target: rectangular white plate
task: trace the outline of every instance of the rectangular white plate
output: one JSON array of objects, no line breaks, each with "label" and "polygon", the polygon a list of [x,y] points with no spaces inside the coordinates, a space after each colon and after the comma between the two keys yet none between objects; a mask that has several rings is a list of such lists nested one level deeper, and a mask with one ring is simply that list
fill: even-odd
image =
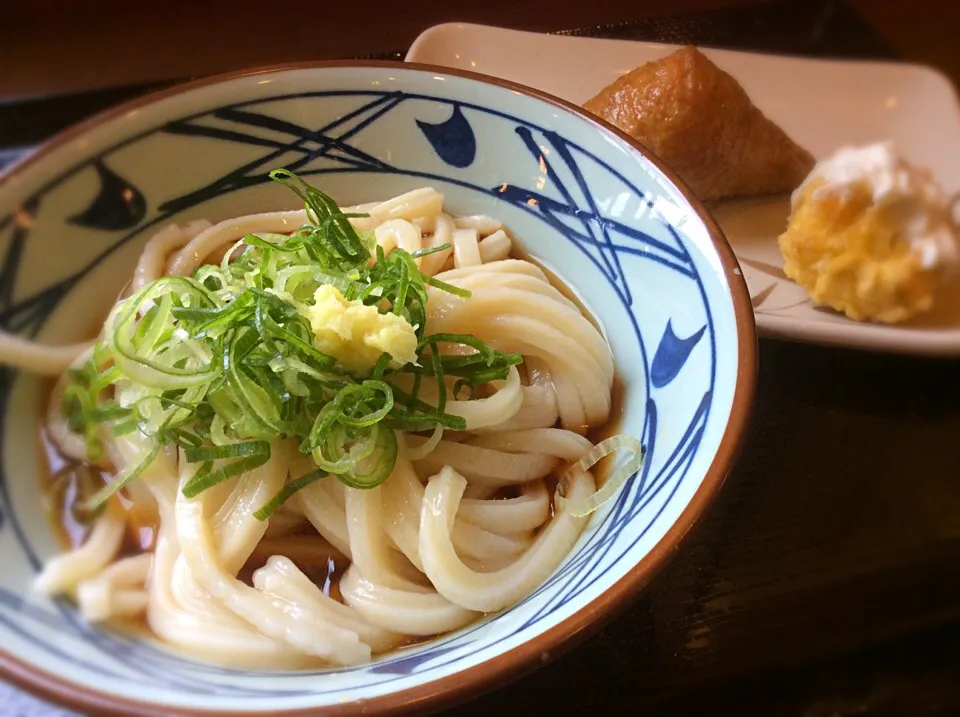
[{"label": "rectangular white plate", "polygon": [[[923,66],[887,62],[833,61],[703,49],[710,58],[740,82],[757,106],[799,143],[820,159],[843,145],[893,139],[906,159],[930,167],[948,193],[960,192],[960,104],[951,82],[939,72]],[[933,312],[906,324],[892,327],[855,322],[811,304],[805,292],[782,275],[782,260],[775,240],[785,227],[789,209],[788,196],[725,202],[712,209],[739,259],[754,301],[758,330],[764,335],[788,339],[877,350],[931,355],[960,356],[960,278],[944,288]],[[675,45],[538,34],[470,24],[442,24],[424,31],[410,48],[405,60],[480,72],[540,89],[579,105],[622,74],[677,49]]]}]

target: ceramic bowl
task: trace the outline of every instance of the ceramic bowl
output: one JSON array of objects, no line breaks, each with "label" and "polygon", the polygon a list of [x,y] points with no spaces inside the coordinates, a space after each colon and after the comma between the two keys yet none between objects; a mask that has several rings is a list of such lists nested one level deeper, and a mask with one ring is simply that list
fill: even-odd
[{"label": "ceramic bowl", "polygon": [[165,91],[101,115],[59,137],[0,178],[0,326],[56,345],[87,338],[125,283],[145,238],[167,223],[202,218],[211,220],[295,206],[290,192],[268,181],[268,170],[287,165],[344,204],[383,199],[428,184],[442,191],[451,214],[489,214],[503,220],[522,244],[567,283],[602,324],[612,348],[626,395],[620,430],[640,438],[648,453],[642,470],[591,519],[580,540],[556,573],[521,603],[452,634],[356,668],[290,672],[228,670],[202,664],[172,653],[142,634],[85,625],[69,602],[43,599],[30,586],[39,566],[60,549],[41,509],[37,433],[44,383],[28,375],[5,372],[1,386],[2,454],[0,498],[0,669],[8,679],[79,710],[134,714],[286,714],[420,711],[494,687],[548,661],[573,638],[583,636],[645,585],[705,509],[731,467],[751,408],[756,372],[756,337],[749,297],[734,255],[706,211],[668,170],[625,135],[556,98],[491,78],[427,66],[357,62],[290,66],[217,77]]}]

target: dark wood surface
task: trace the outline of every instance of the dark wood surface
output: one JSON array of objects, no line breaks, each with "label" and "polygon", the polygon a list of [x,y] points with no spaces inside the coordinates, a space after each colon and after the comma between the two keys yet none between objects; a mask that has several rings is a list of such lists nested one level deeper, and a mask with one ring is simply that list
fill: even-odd
[{"label": "dark wood surface", "polygon": [[960,383],[960,362],[892,357],[761,340],[759,386],[752,431],[741,460],[716,503],[683,548],[630,610],[595,637],[550,667],[481,700],[457,714],[511,713],[511,705],[539,705],[544,714],[602,714],[619,699],[628,699],[647,715],[802,715],[809,717],[868,715],[960,715]]},{"label": "dark wood surface", "polygon": [[[350,2],[288,3],[259,0],[169,0],[160,3],[129,0],[1,0],[0,27],[4,32],[0,50],[0,98],[56,92],[72,92],[181,78],[286,61],[349,57],[406,49],[421,31],[440,22],[477,22],[527,30],[549,31],[650,18],[663,18],[711,10],[761,4],[777,4],[778,0],[609,0],[600,2],[544,0],[485,0],[479,3],[421,0],[408,4],[385,0],[367,0],[360,6]],[[940,67],[960,80],[960,57],[955,44],[960,32],[960,4],[954,0],[848,0],[863,17],[904,56]],[[829,24],[830,2],[809,0],[809,20]],[[745,26],[741,30],[762,44],[764,28]]]},{"label": "dark wood surface", "polygon": [[[604,630],[551,665],[456,710],[458,715],[523,714],[620,714],[626,709],[647,715],[801,715],[809,717],[960,715],[960,362],[889,356],[762,340],[757,404],[747,445],[718,500],[675,557],[634,605]],[[9,31],[0,47],[0,96],[112,89],[104,94],[0,107],[0,146],[32,142],[107,102],[137,91],[123,88],[278,60],[360,55],[405,49],[419,29],[455,18],[545,31],[749,4],[717,0],[637,0],[579,4],[491,0],[473,7],[429,0],[398,12],[399,5],[373,1],[362,20],[337,5],[283,6],[253,1],[149,4],[102,0],[97,5],[53,0],[9,1],[0,5],[0,26]],[[805,41],[818,54],[890,55],[937,65],[960,83],[960,2],[887,0],[787,2],[795,16],[777,23],[715,14],[701,24],[688,20],[656,26],[675,39],[721,36],[725,25],[743,28],[733,43],[759,47]],[[15,697],[0,701],[0,714],[41,714],[41,706]],[[655,31],[643,24],[605,30],[622,36]]]}]

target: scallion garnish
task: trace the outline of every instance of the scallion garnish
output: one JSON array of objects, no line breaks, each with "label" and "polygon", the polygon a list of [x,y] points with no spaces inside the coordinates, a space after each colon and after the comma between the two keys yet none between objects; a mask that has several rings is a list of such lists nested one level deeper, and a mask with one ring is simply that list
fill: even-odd
[{"label": "scallion garnish", "polygon": [[[416,259],[450,247],[435,247],[411,253],[398,248],[386,255],[371,232],[358,232],[349,219],[366,215],[344,214],[330,198],[288,170],[274,170],[270,178],[292,189],[304,201],[309,222],[291,234],[250,234],[230,248],[219,265],[203,265],[190,277],[162,277],[114,306],[90,361],[71,373],[61,408],[70,428],[85,438],[90,459],[102,454],[101,431],[107,429],[117,436],[139,433],[147,445],[140,459],[90,500],[93,509],[146,470],[164,445],[178,445],[185,460],[200,466],[182,490],[188,498],[269,461],[272,441],[294,439],[302,452],[311,455],[317,469],[293,479],[254,515],[267,520],[294,492],[328,475],[354,488],[374,488],[391,473],[399,452],[396,431],[418,432],[466,429],[465,419],[445,412],[446,402],[455,398],[461,388],[507,378],[510,368],[522,362],[520,355],[500,353],[472,335],[427,333],[427,286],[467,298],[470,292],[421,274]],[[319,350],[310,315],[319,287],[332,286],[346,299],[403,319],[417,339],[416,362],[397,365],[387,352],[363,371]],[[436,381],[439,400],[435,406],[419,398],[425,375]],[[465,355],[446,355],[441,346],[456,345],[473,351]],[[447,391],[446,376],[457,378],[453,393]]]}]

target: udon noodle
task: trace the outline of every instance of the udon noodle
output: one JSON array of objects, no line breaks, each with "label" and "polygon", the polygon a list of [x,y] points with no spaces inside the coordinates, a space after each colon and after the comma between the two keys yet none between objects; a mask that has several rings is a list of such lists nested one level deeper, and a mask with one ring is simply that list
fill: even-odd
[{"label": "udon noodle", "polygon": [[[124,483],[85,489],[89,528],[80,544],[47,562],[36,584],[47,595],[70,595],[88,621],[142,617],[157,638],[193,657],[228,666],[284,668],[357,664],[411,641],[445,633],[515,604],[544,581],[571,550],[593,509],[610,497],[640,462],[637,442],[621,436],[594,447],[586,431],[610,421],[614,364],[604,336],[534,263],[514,257],[513,240],[498,220],[484,216],[451,216],[441,193],[424,187],[386,201],[341,210],[284,173],[282,177],[306,199],[306,210],[263,213],[212,223],[201,221],[167,227],[148,240],[123,295],[96,343],[50,349],[9,336],[0,336],[0,361],[58,378],[46,416],[46,436],[69,460]],[[334,348],[339,364],[328,362],[318,337],[333,324],[316,325],[316,306],[306,297],[342,290]],[[331,237],[333,256],[347,256],[334,240],[368,241],[364,261],[338,273],[306,244],[309,237]],[[209,324],[239,311],[247,288],[282,313],[270,318],[251,308],[241,328],[212,331]],[[635,455],[599,491],[589,467],[619,447]],[[417,302],[403,295],[403,279],[375,290],[377,265],[390,265],[427,299],[417,326]],[[264,354],[238,374],[202,378],[226,363],[246,335],[244,351]],[[342,325],[351,310],[376,323],[364,306],[394,317],[358,337]],[[397,327],[416,337],[413,361],[403,362],[382,334]],[[146,525],[157,527],[151,544],[130,551],[128,535]],[[289,405],[306,406],[312,425],[293,431]],[[272,421],[275,404],[285,423],[273,433],[243,427]],[[377,331],[380,361],[357,368]],[[200,294],[219,297],[199,330]],[[204,332],[220,341],[222,355],[205,355]],[[368,414],[347,411],[354,393]],[[307,324],[317,332],[312,343],[297,328]],[[173,277],[194,277],[183,292],[178,287]],[[181,421],[180,434],[168,431],[172,415]],[[334,404],[344,411],[324,429]],[[233,386],[235,403],[216,397]],[[341,390],[336,375],[360,388]],[[296,262],[315,262],[305,275]]]}]

